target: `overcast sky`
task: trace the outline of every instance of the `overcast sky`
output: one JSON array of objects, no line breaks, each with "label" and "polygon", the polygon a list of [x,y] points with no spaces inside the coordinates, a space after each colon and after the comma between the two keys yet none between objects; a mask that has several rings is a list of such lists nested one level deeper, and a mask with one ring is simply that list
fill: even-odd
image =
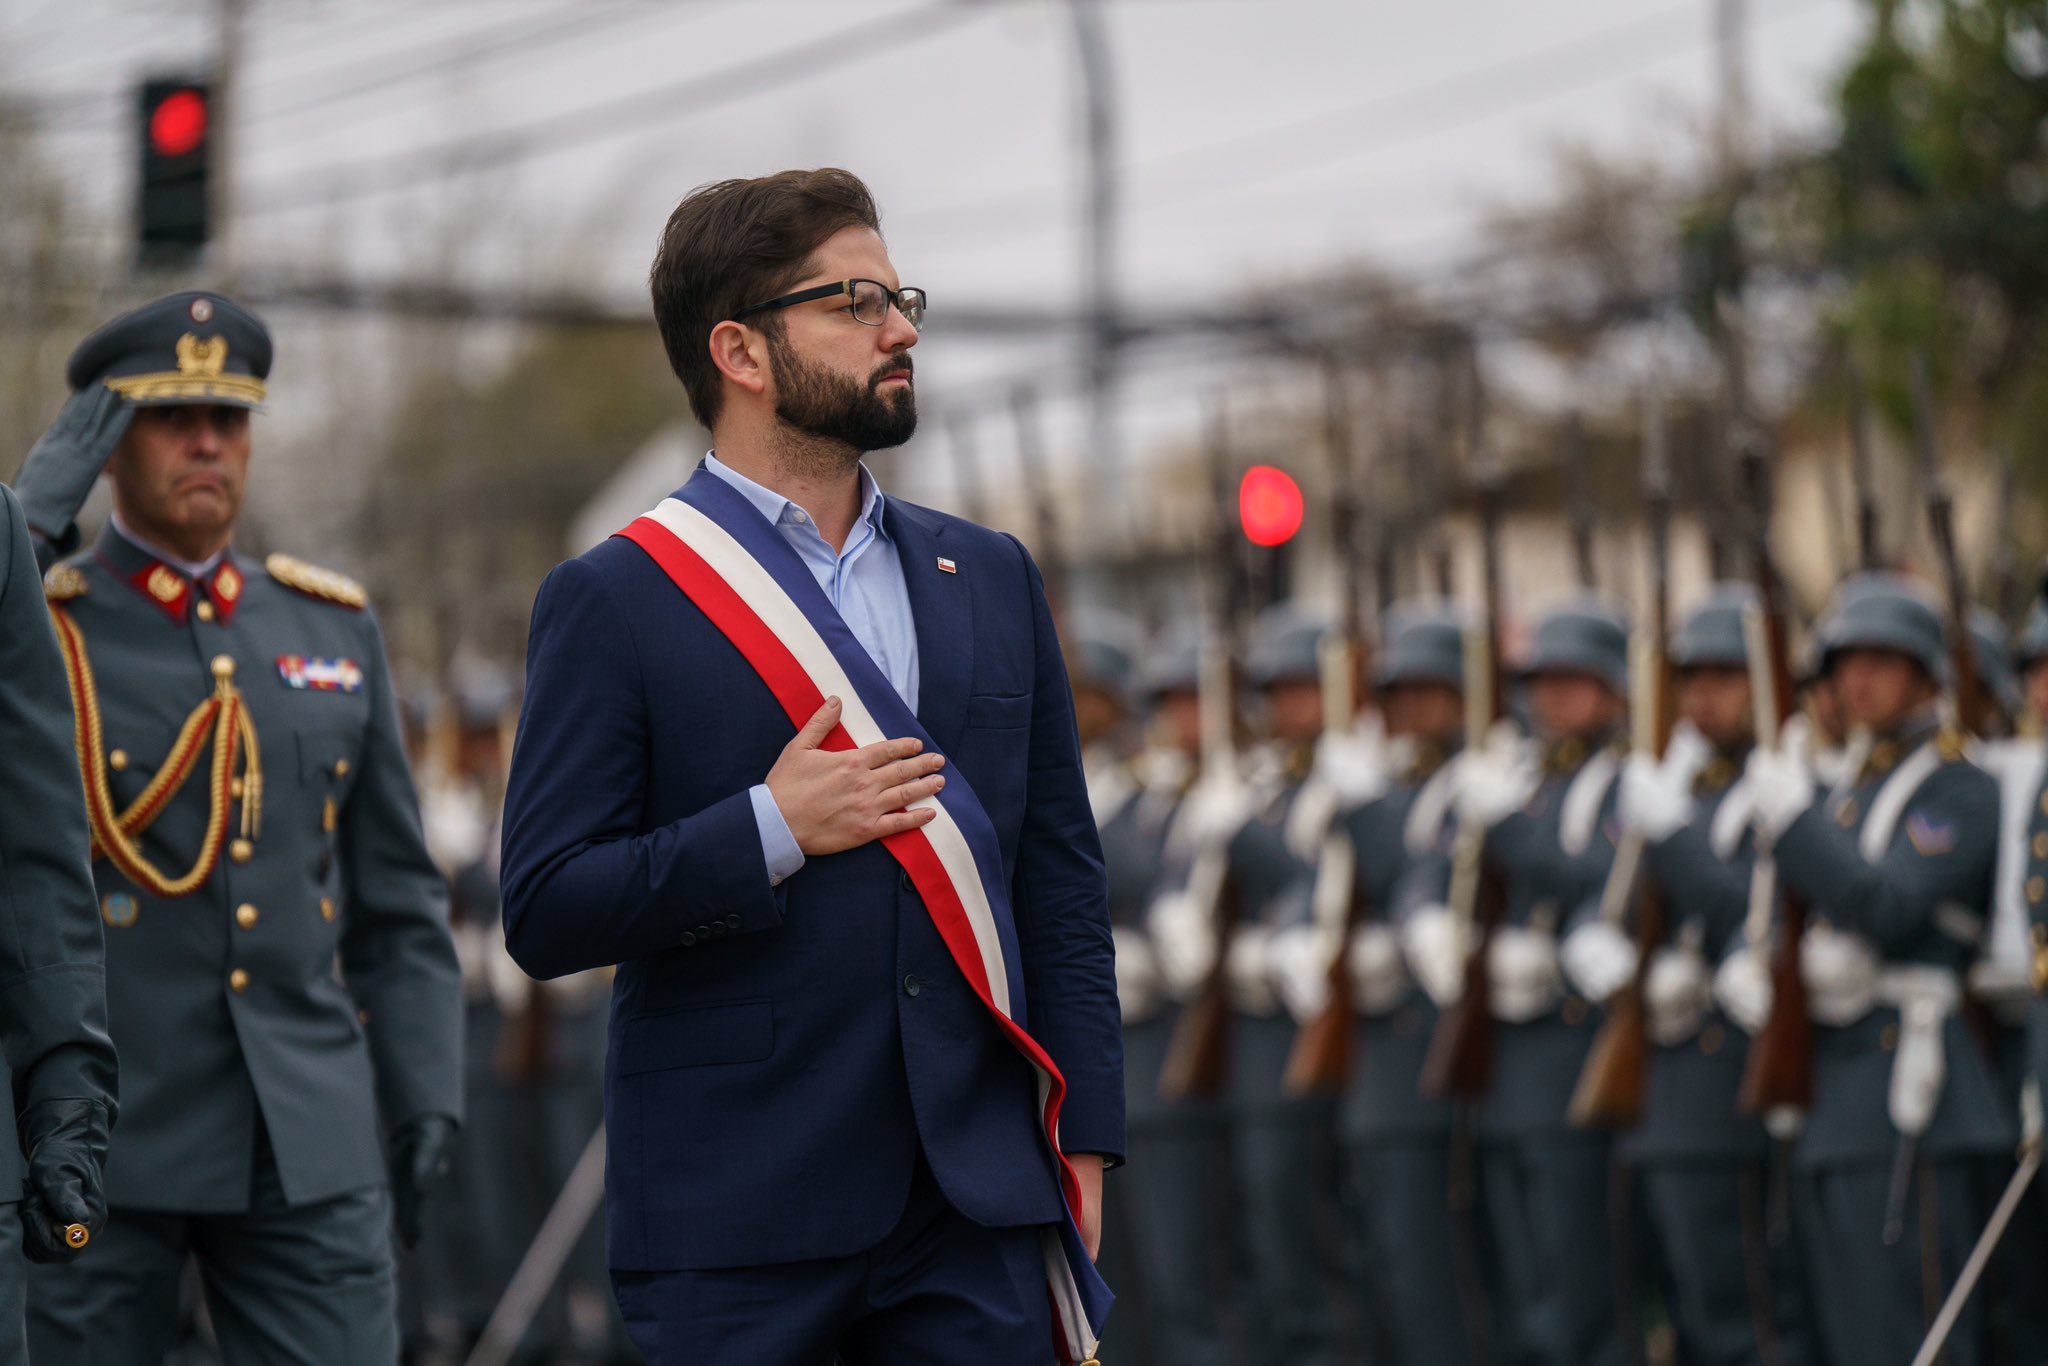
[{"label": "overcast sky", "polygon": [[[950,304],[1076,304],[1079,276],[1078,82],[1071,15],[1055,0],[1002,3],[577,0],[249,0],[237,149],[240,251],[262,265],[405,276],[436,260],[478,283],[567,285],[633,306],[666,211],[693,184],[793,165],[844,164],[875,186],[901,277],[929,289],[936,319]],[[1117,256],[1121,292],[1135,302],[1196,304],[1349,260],[1369,259],[1435,280],[1456,266],[1484,209],[1542,195],[1552,147],[1571,143],[1695,164],[1715,86],[1712,0],[1105,0],[1124,203]],[[0,88],[42,108],[82,199],[119,221],[131,193],[133,83],[144,74],[204,69],[216,45],[215,7],[190,0],[0,0]],[[1825,130],[1830,83],[1867,19],[1859,0],[1749,0],[1747,63],[1755,125],[1774,139]],[[1026,346],[928,344],[919,351],[921,394],[1029,370],[1048,359]],[[1186,382],[1167,375],[1132,384],[1125,424],[1136,440],[1189,419]],[[434,167],[457,147],[490,160],[488,169],[455,178]]]}]

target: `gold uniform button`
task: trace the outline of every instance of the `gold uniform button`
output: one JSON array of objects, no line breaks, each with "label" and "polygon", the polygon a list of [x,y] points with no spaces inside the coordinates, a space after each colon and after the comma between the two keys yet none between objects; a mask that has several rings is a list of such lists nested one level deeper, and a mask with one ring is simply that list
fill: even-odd
[{"label": "gold uniform button", "polygon": [[210,666],[212,674],[216,679],[223,680],[233,679],[236,668],[235,662],[231,656],[224,654],[220,654],[213,657]]},{"label": "gold uniform button", "polygon": [[202,600],[197,605],[195,611],[196,616],[201,622],[210,623],[215,620],[217,614],[212,602]]},{"label": "gold uniform button", "polygon": [[236,908],[235,917],[237,925],[244,930],[252,930],[260,919],[260,913],[257,907],[248,903],[244,903]]},{"label": "gold uniform button", "polygon": [[320,902],[320,913],[324,921],[333,922],[336,916],[336,906],[333,899],[323,897]]},{"label": "gold uniform button", "polygon": [[1888,1053],[1896,1050],[1899,1040],[1899,1026],[1895,1023],[1884,1025],[1879,1040],[1881,1049]]},{"label": "gold uniform button", "polygon": [[125,771],[129,765],[130,758],[126,751],[121,749],[114,749],[108,753],[108,767],[116,772]]},{"label": "gold uniform button", "polygon": [[2048,791],[2044,791],[2040,801],[2040,810],[2043,815],[2048,815]]},{"label": "gold uniform button", "polygon": [[358,1014],[358,1020],[360,1025],[367,1026],[371,1017],[368,1009],[359,1009]]},{"label": "gold uniform button", "polygon": [[229,853],[232,860],[238,864],[247,864],[254,858],[254,847],[252,842],[246,839],[238,838],[231,842]]},{"label": "gold uniform button", "polygon": [[334,777],[338,779],[346,778],[350,771],[352,765],[345,759],[337,759],[333,767]]},{"label": "gold uniform button", "polygon": [[1723,1028],[1718,1024],[1709,1024],[1703,1029],[1699,1038],[1699,1048],[1703,1055],[1711,1056],[1719,1052],[1724,1045],[1725,1039]]},{"label": "gold uniform button", "polygon": [[2029,878],[2025,887],[2025,892],[2029,904],[2038,905],[2042,903],[2044,898],[2048,898],[2048,880],[2038,874]]},{"label": "gold uniform button", "polygon": [[2035,833],[2032,842],[2032,854],[2037,859],[2048,859],[2048,831]]},{"label": "gold uniform button", "polygon": [[230,973],[229,984],[232,990],[237,993],[245,992],[250,982],[250,975],[246,970],[237,968]]}]

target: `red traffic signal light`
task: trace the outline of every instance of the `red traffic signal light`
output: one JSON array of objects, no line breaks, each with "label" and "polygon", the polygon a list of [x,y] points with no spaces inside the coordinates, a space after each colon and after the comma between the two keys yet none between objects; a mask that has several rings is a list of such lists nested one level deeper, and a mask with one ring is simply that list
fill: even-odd
[{"label": "red traffic signal light", "polygon": [[197,88],[174,89],[158,102],[148,115],[148,136],[151,150],[161,157],[184,157],[199,148],[207,132],[208,112],[206,95]]},{"label": "red traffic signal light", "polygon": [[1254,545],[1273,548],[1285,543],[1298,533],[1304,521],[1305,501],[1299,485],[1285,471],[1272,466],[1258,465],[1246,470],[1240,485],[1240,518],[1244,534]]}]

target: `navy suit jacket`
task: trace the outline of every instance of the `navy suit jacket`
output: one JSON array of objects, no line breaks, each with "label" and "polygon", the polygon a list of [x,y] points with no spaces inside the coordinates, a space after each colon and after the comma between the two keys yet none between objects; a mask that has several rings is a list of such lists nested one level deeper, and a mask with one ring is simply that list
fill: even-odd
[{"label": "navy suit jacket", "polygon": [[[816,858],[771,890],[749,797],[795,733],[790,721],[741,655],[638,545],[616,537],[550,573],[534,604],[526,699],[507,792],[503,868],[507,945],[524,970],[543,978],[616,963],[607,1076],[609,1255],[615,1269],[654,1270],[744,1266],[851,1255],[878,1245],[902,1214],[920,1145],[944,1194],[966,1217],[991,1228],[1049,1223],[1065,1217],[1052,1159],[1035,1118],[1034,1079],[962,978],[909,881],[880,843]],[[891,498],[884,514],[904,567],[920,653],[919,721],[981,800],[997,831],[1013,903],[1025,994],[1014,1014],[1052,1056],[1071,1087],[1060,1131],[1065,1150],[1121,1158],[1124,1137],[1120,1030],[1101,852],[1083,780],[1066,671],[1037,569],[1016,539]]]}]

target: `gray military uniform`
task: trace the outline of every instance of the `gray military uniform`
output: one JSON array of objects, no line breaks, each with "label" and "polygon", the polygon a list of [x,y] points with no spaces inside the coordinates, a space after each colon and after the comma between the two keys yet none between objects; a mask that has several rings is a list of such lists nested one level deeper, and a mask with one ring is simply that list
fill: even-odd
[{"label": "gray military uniform", "polygon": [[[0,484],[0,755],[0,981],[0,1035],[11,1086],[2,1094],[8,1135],[28,1108],[50,1100],[98,1100],[113,1109],[117,1060],[107,1033],[101,935],[93,903],[83,799],[75,757],[72,704],[42,593],[29,531],[13,492]],[[26,1362],[20,1193],[26,1168],[21,1151],[11,1141],[0,1148],[0,1273],[0,1364]]]},{"label": "gray military uniform", "polygon": [[212,824],[212,732],[194,772],[134,839],[142,859],[172,879],[212,858],[192,892],[169,899],[105,858],[94,866],[106,936],[112,1033],[123,1054],[126,1097],[106,1176],[115,1217],[91,1264],[35,1270],[31,1335],[38,1361],[140,1363],[159,1359],[172,1334],[180,1266],[196,1254],[230,1361],[365,1363],[396,1358],[383,1138],[410,1120],[460,1112],[460,988],[442,881],[425,852],[379,630],[345,582],[276,556],[265,569],[229,557],[196,583],[110,527],[92,550],[52,573],[52,603],[75,630],[96,685],[101,752],[85,755],[90,782],[103,777],[113,809],[127,813],[170,761],[187,715],[230,682],[239,692],[257,742],[240,746],[225,840]]},{"label": "gray military uniform", "polygon": [[[1653,1042],[1641,1123],[1621,1139],[1617,1154],[1635,1177],[1640,1205],[1669,1289],[1671,1315],[1683,1360],[1703,1366],[1766,1362],[1794,1366],[1811,1360],[1798,1251],[1786,1221],[1770,1218],[1771,1140],[1760,1120],[1740,1114],[1737,1099],[1749,1052],[1749,1036],[1717,1008],[1706,1004],[1695,1020],[1652,1027]],[[1718,755],[1695,778],[1696,811],[1687,826],[1645,849],[1647,874],[1663,899],[1668,928],[1660,953],[1693,955],[1704,975],[1741,944],[1757,851],[1739,779],[1743,755]]]},{"label": "gray military uniform", "polygon": [[[1886,1247],[1882,1233],[1900,1138],[1887,1104],[1903,1029],[1901,1005],[1928,983],[1953,988],[1976,955],[1990,896],[1998,833],[1997,784],[1930,722],[1877,742],[1861,772],[1796,819],[1776,842],[1779,874],[1789,889],[1807,898],[1813,920],[1806,952],[1814,958],[1813,935],[1845,934],[1874,952],[1881,968],[1876,1003],[1851,1021],[1832,1023],[1816,990],[1815,1096],[1799,1148],[1803,1192],[1815,1234],[1810,1277],[1826,1353],[1836,1361],[1908,1363],[1941,1295],[1963,1265],[1987,1209],[1973,1175],[1983,1157],[2010,1151],[2017,1135],[1995,1079],[1953,1005],[1931,1008],[1933,1040],[1944,1074],[1931,1120],[1919,1138],[1900,1240]],[[1983,1361],[1981,1305],[1972,1304],[1948,1346],[1948,1360],[1958,1366]]]},{"label": "gray military uniform", "polygon": [[[1344,1095],[1339,1122],[1351,1184],[1350,1204],[1368,1298],[1383,1326],[1392,1360],[1405,1366],[1451,1366],[1485,1357],[1485,1304],[1478,1290],[1472,1230],[1471,1173],[1452,1170],[1453,1104],[1423,1096],[1418,1086],[1438,1015],[1426,996],[1410,983],[1383,1009],[1371,1010],[1356,993],[1352,1075]],[[1449,769],[1441,752],[1423,754],[1382,796],[1347,813],[1341,828],[1353,850],[1357,892],[1369,922],[1391,920],[1398,886],[1413,861],[1446,852]]]}]

